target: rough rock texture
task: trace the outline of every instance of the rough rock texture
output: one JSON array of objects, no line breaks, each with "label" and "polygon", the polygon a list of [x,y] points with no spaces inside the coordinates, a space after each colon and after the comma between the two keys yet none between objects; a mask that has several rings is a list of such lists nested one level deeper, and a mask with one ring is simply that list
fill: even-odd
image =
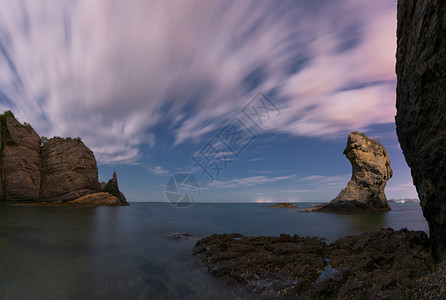
[{"label": "rough rock texture", "polygon": [[398,81],[397,85],[396,122],[398,138],[407,162],[412,172],[413,182],[416,187],[424,215],[429,224],[431,241],[433,246],[433,254],[438,259],[446,259],[446,75],[446,0],[406,0],[398,2],[397,57],[396,69]]},{"label": "rough rock texture", "polygon": [[98,171],[96,161],[92,151],[85,146],[81,141],[58,138],[54,138],[42,147],[41,154],[41,170],[42,178],[40,197],[42,199],[55,199],[67,201],[75,199],[86,194],[94,192],[99,190]]},{"label": "rough rock texture", "polygon": [[96,205],[117,206],[122,206],[123,204],[118,198],[114,196],[109,193],[99,192],[101,193],[97,193],[86,195],[69,202],[67,202],[71,204],[82,205]]},{"label": "rough rock texture", "polygon": [[247,237],[237,234],[212,235],[197,242],[194,254],[200,256],[203,263],[211,273],[232,283],[244,286],[250,291],[271,298],[314,299],[409,299],[418,277],[433,270],[434,264],[428,239],[425,233],[418,231],[384,229],[380,231],[347,237],[328,245],[314,238],[305,238],[283,234],[279,237]]},{"label": "rough rock texture", "polygon": [[39,194],[41,181],[40,168],[40,160],[39,156],[40,150],[40,138],[31,127],[20,124],[14,117],[6,117],[5,123],[0,125],[1,142],[3,150],[4,156],[1,160],[0,169],[0,195],[3,200],[7,199],[15,201],[26,200],[35,200],[39,198]]},{"label": "rough rock texture", "polygon": [[119,190],[117,178],[116,171],[114,171],[113,176],[103,188],[102,187],[102,192],[106,192],[111,194],[116,197],[120,200],[122,204],[128,204],[128,203],[123,193]]},{"label": "rough rock texture", "polygon": [[393,173],[390,165],[390,161],[386,149],[380,143],[367,137],[364,133],[352,132],[349,136],[344,153],[352,165],[352,176],[346,188],[342,190],[336,198],[326,204],[310,209],[310,211],[322,211],[348,213],[367,211],[386,211],[391,210],[384,191],[387,181],[392,177]]}]

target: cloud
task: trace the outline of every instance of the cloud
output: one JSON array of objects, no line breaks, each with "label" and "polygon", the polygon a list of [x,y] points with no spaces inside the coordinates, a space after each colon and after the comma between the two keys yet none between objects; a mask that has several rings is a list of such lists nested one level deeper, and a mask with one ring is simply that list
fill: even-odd
[{"label": "cloud", "polygon": [[166,169],[165,171],[161,166],[156,166],[155,168],[151,169],[151,172],[155,175],[167,175],[169,173]]},{"label": "cloud", "polygon": [[[330,176],[313,175],[304,177],[300,178],[297,178],[296,182],[298,186],[303,186],[304,188],[300,190],[301,191],[306,191],[313,190],[311,191],[324,190],[337,190],[341,191],[341,189],[345,188],[351,177],[351,175],[338,175]],[[295,191],[299,191],[297,188]]]},{"label": "cloud", "polygon": [[267,130],[303,136],[318,136],[331,137],[378,123],[392,122],[395,111],[395,85],[394,64],[396,20],[396,3],[342,0],[321,3],[313,1],[210,1],[205,0],[159,1],[133,0],[129,1],[89,0],[70,1],[32,0],[19,1],[5,0],[0,9],[0,109],[12,108],[20,120],[30,122],[42,135],[80,136],[95,153],[100,163],[136,163],[142,158],[141,147],[154,147],[163,136],[157,136],[155,128],[161,124],[170,127],[174,145],[201,140],[204,135],[217,129],[239,112],[258,90],[267,93],[281,108],[281,117],[268,125]]},{"label": "cloud", "polygon": [[288,176],[267,177],[265,176],[256,176],[241,178],[237,178],[226,181],[219,181],[215,180],[208,184],[211,189],[212,188],[223,189],[243,187],[247,187],[256,185],[260,185],[280,181],[284,181],[292,179],[296,176],[290,175]]}]

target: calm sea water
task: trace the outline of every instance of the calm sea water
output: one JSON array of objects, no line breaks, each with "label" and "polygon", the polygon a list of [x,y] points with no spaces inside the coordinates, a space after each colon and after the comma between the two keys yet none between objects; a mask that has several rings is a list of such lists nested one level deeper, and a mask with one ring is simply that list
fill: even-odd
[{"label": "calm sea water", "polygon": [[[271,208],[266,204],[196,204],[188,208],[176,208],[167,203],[131,203],[130,207],[101,207],[93,208],[71,207],[26,207],[0,206],[0,299],[244,299],[248,297],[241,290],[229,285],[207,273],[190,254],[197,240],[214,233],[240,233],[244,235],[277,235],[284,233],[319,237],[331,242],[343,236],[390,227],[396,229],[429,230],[418,203],[392,204],[392,211],[380,214],[343,215],[320,213],[302,213],[286,208]],[[190,233],[193,238],[176,240],[169,237],[179,233]],[[301,204],[304,209],[312,204]]]}]

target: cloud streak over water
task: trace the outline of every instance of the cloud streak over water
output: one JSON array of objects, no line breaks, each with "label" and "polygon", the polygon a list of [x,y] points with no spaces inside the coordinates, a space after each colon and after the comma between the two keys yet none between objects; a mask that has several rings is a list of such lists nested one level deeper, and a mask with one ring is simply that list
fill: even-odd
[{"label": "cloud streak over water", "polygon": [[206,134],[219,128],[242,108],[257,91],[264,91],[280,106],[281,115],[277,122],[268,125],[268,130],[302,136],[330,137],[375,124],[393,122],[395,111],[395,85],[394,64],[396,20],[394,3],[346,0],[338,1],[142,1],[79,0],[75,1],[21,1],[5,0],[0,7],[0,109],[12,109],[20,120],[29,122],[41,133],[48,136],[80,136],[95,153],[100,163],[136,163],[141,157],[141,147],[154,147],[162,137],[157,134],[157,126],[167,126],[175,144],[198,141]]}]

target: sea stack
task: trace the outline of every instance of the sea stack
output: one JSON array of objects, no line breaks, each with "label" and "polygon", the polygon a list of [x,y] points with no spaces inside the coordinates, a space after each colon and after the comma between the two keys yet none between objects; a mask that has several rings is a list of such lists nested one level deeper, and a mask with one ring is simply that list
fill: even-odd
[{"label": "sea stack", "polygon": [[446,2],[442,0],[407,0],[398,2],[398,17],[396,67],[397,78],[396,123],[398,139],[412,174],[413,182],[416,187],[424,215],[429,225],[430,235],[434,257],[438,260],[446,259],[446,33]]},{"label": "sea stack", "polygon": [[319,211],[345,213],[353,213],[369,211],[382,212],[391,210],[384,191],[387,181],[392,177],[393,173],[390,164],[390,160],[386,150],[382,144],[375,140],[368,137],[363,133],[355,132],[350,133],[344,153],[352,165],[352,176],[345,189],[343,189],[337,197],[328,203],[312,208],[311,211]]}]

